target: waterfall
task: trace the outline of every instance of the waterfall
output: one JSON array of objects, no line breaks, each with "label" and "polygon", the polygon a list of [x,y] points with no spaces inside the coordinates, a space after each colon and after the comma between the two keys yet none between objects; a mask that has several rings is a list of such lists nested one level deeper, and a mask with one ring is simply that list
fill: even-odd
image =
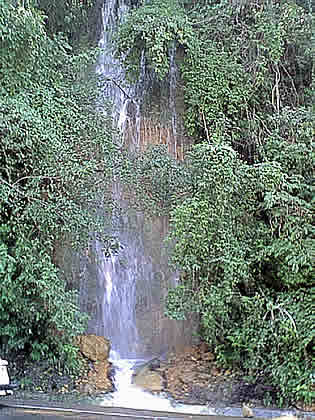
[{"label": "waterfall", "polygon": [[177,155],[177,118],[176,101],[175,103],[176,97],[176,85],[177,79],[176,75],[177,71],[175,59],[176,51],[176,45],[174,41],[170,50],[170,63],[169,86],[169,106],[171,113],[171,121],[174,147],[173,151],[175,158]]},{"label": "waterfall", "polygon": [[[126,215],[123,211],[122,214],[114,214],[113,233],[121,245],[121,249],[117,255],[104,256],[102,249],[102,244],[96,241],[92,244],[92,252],[95,258],[84,262],[84,273],[81,286],[81,305],[90,315],[89,331],[109,338],[117,358],[133,358],[148,359],[183,347],[191,342],[192,326],[165,318],[163,305],[168,289],[176,283],[176,276],[168,265],[168,251],[165,247],[164,241],[168,228],[167,218],[157,218],[149,220],[140,212]],[[124,18],[129,9],[128,0],[106,0],[103,9],[103,32],[100,43],[103,53],[97,65],[96,72],[106,80],[103,98],[112,102],[114,124],[118,127],[121,137],[128,141],[124,146],[139,150],[141,135],[143,93],[147,87],[147,77],[144,52],[141,57],[139,80],[133,85],[126,83],[124,70],[120,62],[116,59],[112,39],[118,25]],[[171,116],[169,141],[177,138],[177,122],[175,100],[176,81],[175,44],[170,49],[169,99],[168,104]],[[126,207],[119,184],[113,186],[113,195],[120,208]],[[176,141],[174,145],[176,153]]]},{"label": "waterfall", "polygon": [[[119,241],[121,248],[117,254],[108,255],[104,253],[102,242],[95,240],[84,255],[77,255],[66,243],[57,257],[72,287],[80,287],[80,303],[82,311],[87,312],[90,317],[88,332],[109,338],[112,345],[111,357],[115,370],[115,392],[107,394],[100,403],[105,406],[111,406],[195,414],[242,416],[241,409],[236,407],[216,409],[210,407],[177,404],[163,397],[147,393],[131,384],[134,365],[156,357],[161,358],[170,351],[178,350],[192,342],[192,334],[196,327],[195,322],[180,322],[167,319],[164,315],[163,302],[169,288],[176,284],[176,275],[168,265],[168,250],[163,243],[168,230],[168,220],[164,217],[159,217],[149,220],[140,212],[135,211],[131,215],[123,211],[114,214],[112,231],[106,233],[112,233]],[[163,142],[169,142],[169,150],[176,156],[180,155],[177,143],[183,142],[180,120],[177,113],[179,99],[176,90],[177,75],[175,43],[170,48],[170,71],[168,81],[168,100],[163,102],[168,105],[167,113],[170,117],[169,127],[155,126],[156,120],[143,114],[142,105],[144,101],[141,95],[146,90],[147,84],[145,56],[141,57],[141,70],[138,82],[132,86],[126,84],[124,70],[120,64],[114,57],[111,40],[118,22],[129,10],[127,0],[105,0],[103,11],[103,35],[99,46],[105,51],[97,65],[97,72],[108,80],[102,97],[113,102],[113,119],[121,134],[121,145],[139,150],[147,143],[146,138],[155,144],[157,139]],[[125,207],[123,196],[119,183],[114,183],[112,192],[115,200],[121,208]],[[286,414],[279,411],[268,411],[255,409],[255,416],[264,418]]]},{"label": "waterfall", "polygon": [[113,104],[113,117],[114,121],[118,127],[123,128],[126,106],[126,97],[132,94],[130,85],[125,90],[123,84],[125,77],[124,71],[119,61],[114,58],[114,52],[112,44],[112,40],[119,21],[128,12],[128,7],[124,0],[123,1],[111,0],[105,0],[102,11],[102,27],[103,25],[102,37],[99,43],[99,46],[103,51],[98,63],[96,71],[99,75],[103,76],[106,82],[105,89],[103,93],[104,98],[109,99]]},{"label": "waterfall", "polygon": [[[119,253],[105,256],[101,244],[96,239],[92,245],[92,257],[84,259],[81,269],[81,308],[90,314],[88,332],[103,336],[110,340],[112,348],[111,359],[116,369],[116,393],[103,401],[105,405],[117,405],[137,408],[154,408],[175,411],[168,400],[149,395],[131,385],[131,371],[136,361],[147,360],[165,355],[169,352],[178,350],[191,343],[194,327],[193,323],[170,320],[164,314],[164,300],[170,287],[176,283],[176,274],[171,269],[168,263],[168,250],[164,243],[168,228],[168,220],[164,216],[148,220],[140,211],[122,212],[113,215],[113,232],[120,244]],[[144,53],[141,58],[141,70],[138,82],[132,86],[127,84],[122,66],[114,57],[112,38],[118,24],[129,10],[127,0],[106,0],[103,9],[103,34],[100,45],[104,52],[97,66],[97,71],[107,82],[102,96],[113,103],[113,119],[122,137],[121,146],[141,150],[141,145],[147,142],[140,137],[155,131],[150,123],[150,129],[145,132],[141,107],[147,79]],[[172,152],[176,155],[177,122],[175,98],[176,81],[175,44],[170,49],[169,99],[168,103],[171,120],[167,138],[173,148]],[[114,198],[122,210],[126,207],[119,183],[115,183],[113,189]]]}]

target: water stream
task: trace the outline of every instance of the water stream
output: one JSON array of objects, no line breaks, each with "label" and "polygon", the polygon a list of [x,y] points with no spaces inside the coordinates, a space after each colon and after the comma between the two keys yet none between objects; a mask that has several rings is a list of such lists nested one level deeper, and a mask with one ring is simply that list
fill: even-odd
[{"label": "water stream", "polygon": [[119,358],[115,360],[116,355],[113,351],[112,358],[116,368],[116,379],[115,377],[116,391],[112,394],[108,394],[100,404],[104,406],[122,407],[136,409],[144,409],[152,411],[163,411],[192,414],[216,414],[214,409],[199,405],[188,405],[175,403],[162,395],[156,395],[146,392],[132,384],[132,380],[133,368],[135,364],[139,363],[139,359],[121,359]]}]

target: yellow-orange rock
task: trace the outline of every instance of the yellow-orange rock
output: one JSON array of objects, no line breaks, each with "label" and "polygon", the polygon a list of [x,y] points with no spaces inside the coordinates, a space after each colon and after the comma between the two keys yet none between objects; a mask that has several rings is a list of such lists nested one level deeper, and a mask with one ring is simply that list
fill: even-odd
[{"label": "yellow-orange rock", "polygon": [[315,403],[313,403],[309,405],[306,404],[302,402],[297,402],[296,405],[297,408],[304,411],[310,412],[314,412],[315,410]]},{"label": "yellow-orange rock", "polygon": [[110,342],[106,338],[92,334],[88,335],[82,335],[77,337],[76,342],[79,347],[82,354],[87,358],[92,361],[106,361],[108,358],[110,350]]},{"label": "yellow-orange rock", "polygon": [[162,377],[159,373],[152,371],[147,367],[144,367],[138,374],[133,377],[133,382],[136,386],[141,387],[141,388],[151,392],[159,392],[163,390],[164,388],[164,381]]},{"label": "yellow-orange rock", "polygon": [[97,392],[110,392],[114,390],[113,384],[110,378],[111,370],[111,364],[108,360],[110,349],[110,343],[106,338],[92,334],[88,335],[84,335],[76,337],[76,342],[83,356],[93,362],[93,365],[90,369],[87,375],[81,378],[78,388],[80,392],[90,394]]},{"label": "yellow-orange rock", "polygon": [[110,372],[111,368],[111,363],[107,361],[99,361],[94,363],[94,369],[89,372],[88,377],[88,383],[93,385],[95,387],[96,391],[109,392],[113,390],[113,385],[109,377]]}]

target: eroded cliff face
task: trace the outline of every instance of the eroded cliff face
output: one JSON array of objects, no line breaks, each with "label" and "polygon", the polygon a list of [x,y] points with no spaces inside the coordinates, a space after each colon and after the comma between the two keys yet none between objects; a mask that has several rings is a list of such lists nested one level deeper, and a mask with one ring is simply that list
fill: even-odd
[{"label": "eroded cliff face", "polygon": [[191,141],[185,133],[182,117],[184,110],[184,94],[179,82],[178,62],[182,61],[182,52],[173,43],[169,49],[169,73],[162,82],[147,64],[144,51],[139,60],[138,79],[131,83],[126,75],[124,67],[117,57],[115,44],[113,40],[117,31],[119,24],[124,21],[125,17],[140,2],[128,0],[105,0],[101,11],[102,19],[96,25],[102,30],[99,39],[99,46],[104,52],[100,57],[96,67],[96,72],[104,82],[99,100],[109,101],[112,105],[112,114],[114,122],[120,133],[117,139],[119,145],[132,151],[143,151],[150,145],[165,144],[172,155],[182,160],[185,152]]},{"label": "eroded cliff face", "polygon": [[141,153],[149,146],[162,144],[167,146],[169,153],[179,160],[183,160],[186,151],[190,146],[192,141],[186,133],[182,116],[185,108],[183,90],[180,86],[179,74],[177,64],[182,59],[181,54],[174,46],[170,51],[170,70],[167,78],[163,81],[158,80],[155,74],[147,68],[144,57],[141,66],[141,72],[140,79],[137,85],[135,103],[129,103],[126,109],[126,116],[124,124],[124,130],[125,145],[132,150],[137,148]]},{"label": "eroded cliff face", "polygon": [[103,257],[100,244],[94,243],[92,252],[93,258],[87,256],[81,257],[81,271],[77,271],[74,277],[78,283],[80,290],[82,310],[88,312],[90,316],[88,332],[109,338],[112,348],[120,358],[149,358],[162,355],[172,351],[179,351],[194,341],[193,333],[197,328],[197,323],[195,319],[184,321],[176,321],[168,319],[164,313],[164,301],[168,291],[176,282],[176,275],[168,265],[168,248],[164,245],[164,240],[168,227],[167,218],[145,219],[143,215],[137,214],[120,221],[116,233],[122,246],[121,250],[116,256]]},{"label": "eroded cliff face", "polygon": [[[168,258],[169,251],[164,242],[168,231],[168,217],[150,218],[138,211],[131,214],[126,211],[113,214],[108,233],[116,237],[121,247],[117,254],[105,255],[102,244],[96,240],[91,242],[90,248],[85,254],[77,255],[67,249],[61,250],[59,257],[60,265],[65,271],[70,283],[80,291],[80,302],[82,311],[87,312],[90,317],[88,332],[106,337],[111,341],[112,349],[122,358],[148,358],[172,351],[178,351],[193,342],[193,333],[197,328],[197,320],[177,321],[168,319],[164,313],[164,302],[170,287],[176,284],[176,275],[169,265]],[[175,46],[170,49],[170,69],[169,76],[164,82],[160,82],[148,71],[145,61],[141,62],[140,80],[131,86],[125,79],[124,69],[115,57],[115,50],[112,40],[119,22],[135,2],[124,0],[109,0],[104,3],[102,10],[102,26],[103,30],[99,43],[104,52],[97,65],[97,73],[107,81],[99,100],[113,101],[113,119],[120,133],[118,140],[122,147],[134,151],[142,152],[150,145],[165,144],[172,155],[179,159],[183,159],[187,143],[179,111],[183,106],[182,96],[177,89],[178,76]],[[118,184],[114,183],[112,195],[118,207],[126,210],[129,206]]]}]

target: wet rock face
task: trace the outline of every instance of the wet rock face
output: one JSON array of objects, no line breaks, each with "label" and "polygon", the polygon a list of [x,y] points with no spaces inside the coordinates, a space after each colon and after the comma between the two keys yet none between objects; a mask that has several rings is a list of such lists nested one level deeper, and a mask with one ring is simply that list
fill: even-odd
[{"label": "wet rock face", "polygon": [[160,369],[160,360],[155,358],[146,363],[140,365],[135,368],[132,378],[132,383],[141,388],[147,391],[154,392],[160,392],[164,390],[164,380],[161,374],[153,370]]},{"label": "wet rock face", "polygon": [[111,363],[107,361],[96,361],[93,367],[88,374],[88,383],[94,386],[96,391],[106,392],[110,392],[114,390],[112,382],[110,379],[111,371]]},{"label": "wet rock face", "polygon": [[163,391],[164,387],[164,382],[163,378],[158,372],[150,371],[149,368],[145,368],[137,374],[133,379],[133,384],[147,391],[154,392],[159,392]]},{"label": "wet rock face", "polygon": [[88,335],[77,336],[77,343],[80,350],[84,357],[94,362],[99,361],[106,361],[108,358],[110,350],[110,342],[106,338],[92,334]]},{"label": "wet rock face", "polygon": [[111,379],[112,373],[112,365],[108,360],[110,349],[110,342],[105,338],[92,334],[84,336],[78,336],[76,341],[83,356],[91,362],[89,371],[86,377],[82,378],[77,385],[80,392],[90,394],[101,392],[110,392],[114,390],[114,387]]}]

